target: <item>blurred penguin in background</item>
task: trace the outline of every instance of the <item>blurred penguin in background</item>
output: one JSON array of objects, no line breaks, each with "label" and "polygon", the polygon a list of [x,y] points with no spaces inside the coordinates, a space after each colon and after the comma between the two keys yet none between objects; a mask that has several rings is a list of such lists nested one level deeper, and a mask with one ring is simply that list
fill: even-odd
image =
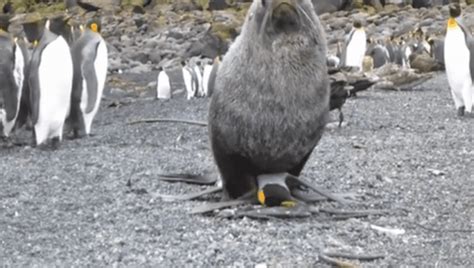
[{"label": "blurred penguin in background", "polygon": [[345,44],[343,51],[343,61],[344,66],[351,67],[356,67],[360,70],[362,70],[362,66],[364,57],[366,52],[367,42],[367,38],[366,33],[364,29],[360,20],[354,20],[353,27],[346,39]]},{"label": "blurred penguin in background", "polygon": [[160,66],[158,69],[157,84],[157,93],[156,98],[159,99],[170,99],[171,97],[171,86],[169,77],[163,67]]}]

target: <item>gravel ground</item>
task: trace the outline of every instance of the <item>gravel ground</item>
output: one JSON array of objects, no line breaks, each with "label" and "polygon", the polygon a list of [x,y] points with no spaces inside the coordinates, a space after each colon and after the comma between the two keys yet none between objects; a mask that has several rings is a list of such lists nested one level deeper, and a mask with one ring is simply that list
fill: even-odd
[{"label": "gravel ground", "polygon": [[[65,140],[58,150],[0,145],[0,261],[3,266],[161,266],[251,266],[261,263],[285,266],[328,266],[317,257],[324,250],[386,255],[384,259],[368,262],[350,261],[365,267],[409,266],[474,267],[473,227],[474,223],[474,118],[457,118],[444,74],[440,74],[412,92],[371,91],[360,94],[358,98],[349,100],[343,108],[347,124],[342,128],[332,128],[327,131],[304,169],[303,177],[335,192],[356,192],[367,207],[391,210],[389,215],[339,221],[316,216],[302,219],[253,220],[248,218],[232,219],[187,214],[193,207],[216,199],[182,202],[163,202],[157,194],[176,194],[196,191],[205,187],[159,182],[155,175],[164,172],[201,172],[214,169],[208,143],[207,128],[174,123],[126,125],[129,120],[151,117],[167,117],[206,120],[208,100],[203,99],[186,101],[181,94],[166,103],[143,98],[129,99],[117,107],[108,107],[112,100],[106,99],[93,127],[95,136],[80,140]],[[370,224],[401,231],[398,235],[375,230]],[[29,133],[20,132],[16,140],[29,142]],[[331,202],[321,202],[318,207],[338,207]],[[139,77],[126,77],[143,83],[148,81]]]}]

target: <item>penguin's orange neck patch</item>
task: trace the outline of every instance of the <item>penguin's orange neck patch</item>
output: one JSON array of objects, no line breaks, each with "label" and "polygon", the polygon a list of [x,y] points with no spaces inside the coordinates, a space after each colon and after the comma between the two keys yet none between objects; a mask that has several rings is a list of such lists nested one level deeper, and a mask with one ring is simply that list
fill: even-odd
[{"label": "penguin's orange neck patch", "polygon": [[265,195],[263,191],[264,190],[259,190],[257,194],[258,201],[263,205],[265,204]]},{"label": "penguin's orange neck patch", "polygon": [[33,46],[36,47],[38,44],[38,40],[34,40],[33,42]]},{"label": "penguin's orange neck patch", "polygon": [[92,31],[98,33],[98,25],[96,23],[92,23],[90,27]]},{"label": "penguin's orange neck patch", "polygon": [[455,19],[456,18],[449,18],[448,23],[448,28],[456,28],[458,25]]}]

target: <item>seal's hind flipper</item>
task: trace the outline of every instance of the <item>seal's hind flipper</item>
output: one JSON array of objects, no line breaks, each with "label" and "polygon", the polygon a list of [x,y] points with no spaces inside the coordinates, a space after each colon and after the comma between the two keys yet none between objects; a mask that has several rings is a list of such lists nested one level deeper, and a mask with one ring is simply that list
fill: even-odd
[{"label": "seal's hind flipper", "polygon": [[206,195],[216,193],[222,191],[222,187],[221,186],[217,186],[198,192],[181,195],[157,195],[164,201],[184,201],[193,200]]},{"label": "seal's hind flipper", "polygon": [[163,181],[172,182],[182,182],[191,184],[206,185],[214,185],[217,181],[218,179],[216,175],[212,174],[198,174],[200,175],[192,174],[158,174],[158,179]]}]

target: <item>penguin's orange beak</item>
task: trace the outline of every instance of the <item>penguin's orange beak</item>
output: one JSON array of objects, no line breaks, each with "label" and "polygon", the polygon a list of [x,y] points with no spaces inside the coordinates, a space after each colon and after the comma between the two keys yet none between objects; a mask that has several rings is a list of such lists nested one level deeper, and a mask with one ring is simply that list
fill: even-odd
[{"label": "penguin's orange beak", "polygon": [[96,23],[92,23],[90,27],[92,31],[98,33],[98,25]]}]

